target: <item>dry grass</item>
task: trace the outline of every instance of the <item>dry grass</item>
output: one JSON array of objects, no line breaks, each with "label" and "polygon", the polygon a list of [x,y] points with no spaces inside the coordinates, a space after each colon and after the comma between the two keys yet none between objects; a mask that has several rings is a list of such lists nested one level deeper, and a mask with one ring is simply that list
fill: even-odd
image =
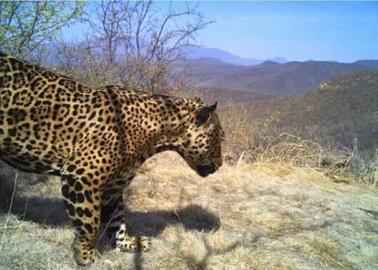
[{"label": "dry grass", "polygon": [[[315,134],[306,136],[306,138],[296,136],[287,132],[289,130],[286,126],[279,128],[274,124],[280,116],[280,112],[272,110],[269,114],[263,116],[259,116],[259,110],[264,110],[259,107],[256,109],[250,107],[243,103],[231,102],[227,102],[221,107],[219,112],[222,120],[226,135],[225,150],[224,160],[231,164],[238,165],[243,161],[247,163],[257,162],[272,163],[283,163],[295,166],[309,166],[316,169],[323,174],[337,182],[362,182],[377,186],[378,180],[378,149],[374,149],[374,145],[372,143],[369,148],[360,153],[361,143],[355,137],[352,143],[353,147],[346,147],[335,142],[335,138],[331,140],[324,136],[315,140]],[[303,122],[297,123],[301,127]],[[323,141],[323,145],[317,142]]]},{"label": "dry grass", "polygon": [[[166,153],[150,160],[128,189],[129,225],[133,233],[153,236],[151,252],[137,255],[120,253],[106,248],[106,239],[101,239],[98,244],[104,255],[89,269],[378,269],[378,191],[361,184],[337,184],[313,169],[293,167],[283,163],[269,164],[261,162],[253,165],[242,165],[238,168],[225,165],[218,173],[203,179],[195,175],[176,154]],[[32,218],[45,209],[62,215],[61,205],[47,201],[41,204],[29,197],[27,210],[23,220],[14,216],[0,216],[0,236],[4,230],[5,220],[9,219],[3,239],[4,244],[0,253],[0,269],[76,269],[69,248],[73,235],[65,217],[56,223],[57,227],[45,226],[57,217],[52,214],[47,217]],[[44,184],[34,184],[33,194],[48,197],[58,196],[59,181],[48,181],[46,190],[41,188]],[[22,208],[19,195],[14,205],[21,213]]]}]

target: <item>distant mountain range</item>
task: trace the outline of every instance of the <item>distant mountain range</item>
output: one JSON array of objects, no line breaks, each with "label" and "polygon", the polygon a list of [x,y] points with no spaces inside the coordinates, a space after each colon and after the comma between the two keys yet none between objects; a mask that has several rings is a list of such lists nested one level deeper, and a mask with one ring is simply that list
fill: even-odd
[{"label": "distant mountain range", "polygon": [[269,59],[257,59],[243,58],[235,55],[226,51],[215,48],[208,48],[193,46],[189,46],[183,49],[184,56],[188,59],[211,58],[223,61],[223,62],[232,64],[236,65],[247,66],[251,66],[260,64],[266,61],[271,61],[279,63],[285,63],[288,61],[282,57],[276,57]]},{"label": "distant mountain range", "polygon": [[340,75],[366,70],[378,70],[378,60],[363,60],[352,63],[345,63],[322,61],[315,61],[279,63],[272,61],[266,61],[260,64],[252,66],[234,65],[213,57],[189,59],[183,62],[177,62],[171,65],[172,75],[183,74],[184,78],[198,87],[216,88],[234,90],[240,90],[270,95],[288,96],[301,94],[319,87],[323,81],[328,80]]},{"label": "distant mountain range", "polygon": [[353,63],[355,64],[366,67],[374,69],[378,69],[378,60],[360,60]]},{"label": "distant mountain range", "polygon": [[310,61],[300,62],[296,61],[279,63],[271,60],[260,63],[254,59],[241,59],[225,52],[215,49],[198,50],[193,56],[188,56],[186,61],[173,63],[172,68],[172,75],[183,74],[187,81],[197,86],[197,92],[210,102],[232,100],[248,108],[248,114],[256,126],[269,124],[270,129],[275,132],[286,132],[327,145],[352,147],[353,138],[358,138],[359,149],[372,151],[378,147],[378,120],[376,116],[378,112],[378,60],[360,60],[353,63],[343,63],[327,61]]}]

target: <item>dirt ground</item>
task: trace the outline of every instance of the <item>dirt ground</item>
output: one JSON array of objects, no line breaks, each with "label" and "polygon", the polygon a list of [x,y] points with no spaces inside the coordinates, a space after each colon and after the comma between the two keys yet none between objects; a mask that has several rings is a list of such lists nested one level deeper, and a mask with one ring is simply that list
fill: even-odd
[{"label": "dirt ground", "polygon": [[[311,168],[295,168],[280,164],[245,164],[238,167],[223,166],[218,172],[206,178],[197,177],[176,154],[164,153],[146,163],[126,192],[128,200],[128,225],[132,234],[144,235],[152,237],[152,248],[150,252],[142,254],[123,253],[110,249],[106,237],[102,236],[97,243],[102,257],[86,269],[284,269],[378,269],[378,190],[359,184],[335,183]],[[17,190],[12,201],[13,185],[1,186],[0,245],[0,269],[76,269],[70,248],[73,232],[60,200],[58,179],[46,178],[42,183],[31,180],[23,184],[23,174],[17,177]],[[9,201],[13,202],[9,212]]]}]

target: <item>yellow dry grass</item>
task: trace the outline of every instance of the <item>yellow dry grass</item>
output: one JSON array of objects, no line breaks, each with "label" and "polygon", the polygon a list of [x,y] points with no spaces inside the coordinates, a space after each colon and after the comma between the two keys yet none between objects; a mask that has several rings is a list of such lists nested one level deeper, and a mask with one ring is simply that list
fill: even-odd
[{"label": "yellow dry grass", "polygon": [[[200,178],[188,168],[178,155],[171,153],[163,153],[147,162],[127,190],[129,225],[132,233],[152,236],[152,250],[145,254],[125,254],[106,248],[106,238],[99,241],[102,257],[88,269],[280,269],[378,269],[378,192],[371,187],[355,184],[337,184],[311,168],[290,167],[284,164],[260,163],[238,167],[224,166],[216,173],[206,178]],[[25,220],[7,215],[0,216],[0,236],[2,235],[0,250],[0,269],[76,269],[69,247],[73,237],[73,231],[64,219],[58,227],[47,226],[42,222],[32,222],[34,211],[45,209],[54,216],[54,211],[63,211],[58,206],[48,207],[37,204],[37,210],[33,210],[33,200],[29,200]],[[50,181],[44,184],[33,184],[33,190],[26,195],[59,196],[59,181]],[[47,216],[45,224],[52,219]]]}]

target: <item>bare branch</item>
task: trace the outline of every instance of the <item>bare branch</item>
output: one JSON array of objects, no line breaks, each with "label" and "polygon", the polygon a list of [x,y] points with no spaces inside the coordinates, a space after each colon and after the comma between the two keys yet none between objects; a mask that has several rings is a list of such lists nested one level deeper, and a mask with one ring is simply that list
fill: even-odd
[{"label": "bare branch", "polygon": [[[183,9],[174,9],[173,4],[165,11],[159,9],[151,0],[123,1],[112,0],[99,2],[95,4],[96,15],[89,18],[89,24],[95,34],[90,36],[86,41],[92,56],[85,59],[81,56],[76,57],[87,63],[89,73],[99,76],[90,81],[97,83],[101,77],[104,82],[119,82],[154,91],[166,88],[169,83],[169,64],[179,57],[183,47],[195,41],[196,34],[208,24],[201,13],[197,12],[197,6],[188,6]],[[80,49],[79,52],[84,55],[89,55]]]}]

